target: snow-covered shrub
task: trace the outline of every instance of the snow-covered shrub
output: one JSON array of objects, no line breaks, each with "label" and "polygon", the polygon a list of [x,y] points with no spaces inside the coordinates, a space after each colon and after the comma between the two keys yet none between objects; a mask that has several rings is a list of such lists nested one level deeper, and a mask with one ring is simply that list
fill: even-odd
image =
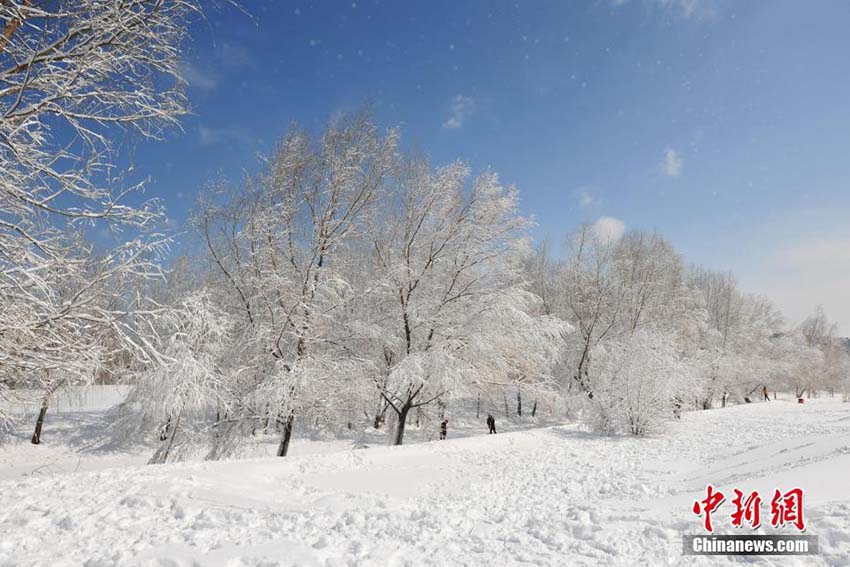
[{"label": "snow-covered shrub", "polygon": [[13,393],[4,383],[0,382],[0,438],[11,431],[13,427],[13,421],[11,413],[11,409],[14,402]]},{"label": "snow-covered shrub", "polygon": [[684,368],[679,359],[673,338],[668,334],[650,331],[640,331],[620,341],[612,341],[594,350],[593,360],[596,377],[594,395],[587,401],[588,421],[593,429],[606,434],[623,433],[642,435],[658,430],[662,422],[673,416],[676,404],[681,405],[681,399],[677,399],[677,378],[681,378]]},{"label": "snow-covered shrub", "polygon": [[158,320],[159,327],[153,340],[159,342],[160,357],[153,367],[140,372],[136,383],[119,411],[118,429],[126,436],[155,434],[161,444],[152,458],[151,463],[165,462],[169,456],[188,450],[199,435],[206,435],[216,413],[226,411],[228,387],[227,378],[221,367],[229,332],[227,315],[217,307],[208,293],[202,291],[191,294],[177,305],[166,310]]}]

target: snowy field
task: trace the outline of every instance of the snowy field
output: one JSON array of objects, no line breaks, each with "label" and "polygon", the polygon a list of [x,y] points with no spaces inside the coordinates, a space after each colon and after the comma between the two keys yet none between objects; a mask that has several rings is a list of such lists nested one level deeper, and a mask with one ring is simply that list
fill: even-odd
[{"label": "snowy field", "polygon": [[[441,442],[424,442],[393,448],[375,445],[355,450],[350,442],[293,441],[292,457],[144,466],[152,448],[95,445],[94,440],[103,435],[103,412],[120,392],[103,390],[75,411],[70,405],[48,415],[42,446],[28,445],[25,430],[0,451],[0,565],[110,565],[255,567],[289,566],[702,565],[736,563],[760,565],[849,565],[850,557],[850,405],[836,400],[812,400],[802,405],[782,400],[703,412],[688,412],[663,436],[643,439],[598,437],[571,425],[509,431],[493,436],[465,436]],[[730,494],[733,487],[769,493],[775,488],[804,487],[808,533],[819,537],[820,553],[817,557],[758,558],[684,557],[681,553],[683,533],[700,533],[702,521],[689,510],[709,482]],[[731,533],[726,507],[714,516],[717,533]],[[763,533],[778,533],[768,525]]]}]

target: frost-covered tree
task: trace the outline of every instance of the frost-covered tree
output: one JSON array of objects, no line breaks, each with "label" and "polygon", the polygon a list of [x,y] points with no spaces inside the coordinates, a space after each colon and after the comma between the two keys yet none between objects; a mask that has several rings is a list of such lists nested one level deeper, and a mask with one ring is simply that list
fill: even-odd
[{"label": "frost-covered tree", "polygon": [[[355,378],[361,362],[345,344],[351,335],[347,326],[347,307],[363,293],[351,287],[343,276],[352,257],[344,252],[362,231],[381,190],[396,168],[396,132],[383,133],[371,119],[361,114],[334,121],[318,138],[299,128],[293,128],[270,158],[263,173],[224,193],[213,191],[204,198],[195,221],[208,250],[222,297],[227,299],[230,311],[242,319],[244,348],[243,417],[264,414],[282,430],[278,456],[286,456],[296,415],[324,405],[329,392],[340,391],[338,382]],[[235,436],[245,432],[231,428]]]},{"label": "frost-covered tree", "polygon": [[736,393],[738,397],[745,397],[775,379],[776,350],[782,342],[777,340],[782,331],[783,318],[767,298],[742,293],[732,273],[719,273],[700,268],[692,268],[688,275],[688,282],[700,298],[707,317],[698,338],[700,347],[707,357],[708,363],[704,370],[703,387],[699,397],[699,405],[705,409],[711,409],[714,400],[724,392]]},{"label": "frost-covered tree", "polygon": [[406,160],[398,154],[396,132],[383,133],[366,115],[355,115],[336,121],[318,138],[296,128],[286,137],[261,174],[236,187],[213,187],[202,200],[194,221],[209,253],[211,291],[237,322],[232,357],[238,403],[230,407],[220,429],[224,438],[245,439],[251,430],[277,427],[281,433],[279,456],[287,453],[296,416],[330,428],[351,427],[355,416],[365,411],[378,426],[388,408],[397,415],[394,441],[401,444],[409,411],[448,396],[468,395],[489,384],[515,388],[517,383],[540,384],[549,367],[548,357],[567,325],[543,314],[537,297],[526,289],[523,267],[528,221],[518,215],[515,190],[502,187],[494,175],[484,175],[470,182],[468,168],[460,163],[436,170],[421,160]]},{"label": "frost-covered tree", "polygon": [[450,396],[473,395],[483,384],[515,385],[547,370],[547,358],[566,328],[553,318],[534,315],[539,300],[525,289],[522,262],[527,251],[526,230],[530,222],[518,214],[516,189],[503,187],[494,174],[479,175],[468,187],[469,167],[458,162],[434,171],[426,162],[413,160],[383,200],[370,230],[376,274],[382,281],[378,302],[384,309],[382,351],[386,371],[375,376],[375,386],[396,417],[392,444],[401,445],[410,411]]},{"label": "frost-covered tree", "polygon": [[42,426],[53,395],[67,386],[90,384],[99,376],[121,370],[116,364],[130,352],[144,360],[154,354],[139,337],[137,322],[153,314],[154,306],[143,304],[136,294],[141,280],[161,275],[148,247],[143,245],[133,254],[122,247],[99,256],[87,243],[79,240],[77,246],[64,257],[63,264],[70,269],[53,271],[45,276],[35,294],[22,294],[16,290],[4,295],[4,302],[10,308],[4,314],[11,325],[0,336],[0,374],[8,376],[17,388],[25,388],[38,396],[39,410],[32,442],[40,443]]},{"label": "frost-covered tree", "polygon": [[625,340],[642,328],[658,328],[670,326],[678,313],[685,308],[681,258],[660,235],[631,231],[617,239],[600,233],[587,224],[569,237],[567,257],[554,268],[554,302],[556,314],[576,327],[577,332],[570,336],[565,348],[565,368],[568,389],[575,387],[592,399],[595,394],[593,383],[592,360],[594,349],[607,341]]},{"label": "frost-covered tree", "polygon": [[793,392],[796,398],[800,398],[817,383],[824,365],[824,358],[823,353],[819,348],[813,347],[807,343],[802,333],[792,330],[777,338],[778,347],[776,361],[778,377],[777,384]]},{"label": "frost-covered tree", "polygon": [[[178,54],[186,33],[187,20],[196,9],[196,3],[183,0],[66,0],[48,3],[10,0],[0,3],[0,150],[0,382],[36,384],[48,397],[60,381],[91,381],[108,350],[101,342],[107,335],[122,340],[129,348],[144,352],[133,338],[127,313],[136,307],[127,292],[126,281],[160,274],[156,264],[164,242],[154,231],[162,218],[159,203],[134,199],[142,184],[129,181],[129,164],[116,150],[127,137],[158,138],[186,111]],[[120,242],[115,246],[85,244],[84,234],[95,228],[111,230]]]},{"label": "frost-covered tree", "polygon": [[650,329],[642,329],[620,340],[612,341],[596,347],[594,354],[594,382],[596,394],[588,403],[592,409],[590,420],[596,430],[607,433],[628,433],[634,435],[644,435],[658,430],[662,423],[679,411],[682,402],[677,396],[676,381],[686,380],[687,366],[683,364],[673,335]]},{"label": "frost-covered tree", "polygon": [[[684,269],[681,257],[662,236],[634,230],[616,238],[588,226],[584,226],[568,238],[565,258],[554,261],[539,253],[526,265],[533,288],[550,311],[576,327],[577,332],[567,338],[556,373],[563,377],[564,393],[579,392],[570,406],[591,412],[587,417],[603,430],[624,397],[609,386],[613,375],[621,386],[632,378],[644,384],[643,377],[628,364],[628,357],[645,356],[640,347],[656,342],[668,345],[675,358],[678,376],[673,380],[656,382],[670,389],[663,397],[668,405],[680,409],[696,400],[699,407],[710,408],[715,397],[734,392],[740,399],[764,385],[778,381],[782,371],[777,350],[787,346],[779,340],[784,326],[780,315],[767,299],[739,292],[733,276],[698,268]],[[606,366],[594,372],[595,356],[605,357]],[[636,432],[642,428],[614,427],[610,429]],[[629,371],[612,373],[612,365]],[[595,380],[606,386],[598,393]],[[667,410],[660,415],[673,415]]]},{"label": "frost-covered tree", "polygon": [[232,403],[232,387],[225,363],[232,329],[228,315],[218,307],[208,292],[198,290],[177,303],[160,311],[147,340],[158,342],[153,349],[159,355],[140,371],[133,387],[120,409],[120,427],[125,435],[137,436],[154,433],[161,443],[150,463],[163,463],[179,448],[188,449],[198,444],[197,436],[207,436],[215,422],[212,417],[217,412],[225,412]]},{"label": "frost-covered tree", "polygon": [[613,273],[616,250],[616,241],[596,234],[590,225],[584,225],[573,235],[567,238],[568,247],[567,258],[556,267],[556,314],[576,326],[576,334],[570,337],[565,358],[568,391],[575,387],[592,398],[593,394],[592,378],[589,373],[590,360],[594,347],[616,332],[622,297]]},{"label": "frost-covered tree", "polygon": [[797,339],[792,342],[794,349],[787,378],[788,383],[793,389],[797,397],[802,397],[807,391],[809,396],[820,390],[834,391],[841,388],[848,376],[848,353],[843,343],[836,338],[836,325],[830,321],[822,307],[818,306],[813,314],[806,318],[792,334]]}]

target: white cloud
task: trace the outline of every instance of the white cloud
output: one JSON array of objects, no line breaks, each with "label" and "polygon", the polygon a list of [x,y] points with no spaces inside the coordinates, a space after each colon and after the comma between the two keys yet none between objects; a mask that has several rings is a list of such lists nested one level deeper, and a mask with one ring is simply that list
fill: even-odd
[{"label": "white cloud", "polygon": [[199,125],[198,130],[199,142],[203,145],[211,145],[223,142],[225,138],[222,130],[207,127],[203,125]]},{"label": "white cloud", "polygon": [[205,71],[190,63],[186,63],[182,67],[183,76],[189,86],[204,90],[209,90],[214,89],[217,85],[217,79]]},{"label": "white cloud", "polygon": [[590,226],[592,233],[598,240],[605,242],[612,242],[618,240],[623,234],[625,230],[625,226],[624,222],[617,218],[606,216],[602,216]]},{"label": "white cloud", "polygon": [[449,129],[456,129],[461,127],[466,119],[475,111],[475,100],[471,97],[469,97],[458,94],[452,100],[450,106],[451,116],[443,123],[443,127]]},{"label": "white cloud", "polygon": [[594,198],[590,191],[586,189],[580,189],[576,194],[577,201],[579,206],[583,208],[589,206],[595,202]]},{"label": "white cloud", "polygon": [[260,141],[255,138],[247,131],[237,128],[213,128],[200,124],[198,127],[198,139],[201,145],[229,144],[242,145],[254,145]]},{"label": "white cloud", "polygon": [[781,263],[788,263],[800,269],[807,269],[813,267],[829,265],[833,267],[842,266],[842,271],[850,274],[850,270],[844,270],[843,268],[850,268],[850,236],[841,236],[830,239],[811,240],[780,249],[774,254],[774,258]]},{"label": "white cloud", "polygon": [[662,171],[668,176],[678,176],[681,172],[683,165],[683,161],[676,151],[672,148],[668,148],[664,151],[664,155],[662,163]]},{"label": "white cloud", "polygon": [[742,275],[742,285],[751,290],[763,293],[774,301],[793,323],[798,322],[813,312],[816,305],[823,305],[828,317],[837,323],[841,334],[850,337],[850,295],[847,291],[850,287],[850,234],[839,232],[792,243],[781,244],[768,253],[763,261],[753,266]]},{"label": "white cloud", "polygon": [[225,69],[236,70],[256,69],[258,66],[258,62],[247,48],[235,43],[223,42],[219,47],[218,60]]},{"label": "white cloud", "polygon": [[702,14],[704,10],[709,10],[703,8],[701,0],[655,0],[659,5],[664,8],[676,11],[685,18],[690,18]]},{"label": "white cloud", "polygon": [[[715,9],[704,0],[645,0],[644,4],[648,9],[659,8],[664,11],[671,12],[685,19],[696,18],[711,18],[715,16]],[[615,8],[627,4],[630,0],[611,0],[612,4]]]}]

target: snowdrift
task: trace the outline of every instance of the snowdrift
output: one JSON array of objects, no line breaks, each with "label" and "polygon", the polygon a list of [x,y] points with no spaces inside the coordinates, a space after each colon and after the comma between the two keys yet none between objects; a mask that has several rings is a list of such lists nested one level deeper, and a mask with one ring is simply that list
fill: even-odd
[{"label": "snowdrift", "polygon": [[[749,559],[759,565],[850,565],[850,490],[846,487],[850,461],[850,405],[827,399],[805,404],[781,401],[684,414],[667,435],[642,439],[594,436],[569,425],[395,447],[338,450],[330,453],[224,462],[109,468],[98,471],[11,479],[0,483],[0,565],[292,566],[619,565],[702,565],[744,562],[744,558],[682,557],[682,534],[701,532],[701,521],[690,510],[709,482],[730,493],[733,487],[757,489],[764,493],[791,485],[804,487],[808,532],[820,538],[820,556]],[[717,532],[734,533],[727,519],[716,516]],[[768,525],[764,533],[778,533]]]}]

